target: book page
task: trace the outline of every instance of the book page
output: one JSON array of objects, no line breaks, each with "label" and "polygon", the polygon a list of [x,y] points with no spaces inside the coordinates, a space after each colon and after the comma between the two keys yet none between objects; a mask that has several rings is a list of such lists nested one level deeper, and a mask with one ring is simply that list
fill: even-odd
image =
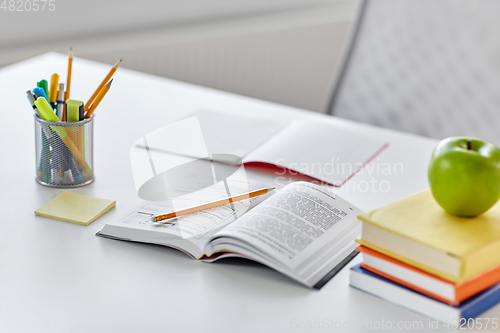
[{"label": "book page", "polygon": [[215,237],[229,237],[242,240],[250,244],[254,247],[278,260],[298,273],[307,270],[312,257],[318,258],[322,253],[330,253],[338,247],[340,249],[359,236],[360,226],[357,216],[362,212],[324,187],[305,182],[297,182],[287,186],[262,203],[247,214],[217,233]]},{"label": "book page", "polygon": [[374,157],[385,147],[385,142],[345,129],[341,124],[314,122],[308,121],[306,122],[294,122],[282,130],[279,134],[244,157],[243,162],[263,162],[283,167],[315,178],[335,186],[340,186]]},{"label": "book page", "polygon": [[[182,196],[154,201],[146,201],[131,210],[119,220],[108,224],[99,233],[100,235],[126,239],[136,241],[166,245],[173,245],[188,252],[198,258],[202,256],[205,245],[216,231],[237,219],[263,199],[259,197],[248,199],[182,216],[168,221],[171,223],[152,223],[151,216],[167,213],[188,207],[192,207],[206,202],[207,198],[214,199],[225,198],[228,194],[226,185],[223,181],[195,192],[189,192]],[[265,184],[252,180],[242,181],[228,180],[230,184],[231,196],[266,187]]]},{"label": "book page", "polygon": [[[279,132],[285,125],[289,123],[287,120],[275,120],[261,117],[213,111],[197,111],[190,116],[197,116],[201,127],[207,148],[210,154],[232,154],[241,158],[269,140],[273,136]],[[236,163],[242,161],[226,161]]]}]

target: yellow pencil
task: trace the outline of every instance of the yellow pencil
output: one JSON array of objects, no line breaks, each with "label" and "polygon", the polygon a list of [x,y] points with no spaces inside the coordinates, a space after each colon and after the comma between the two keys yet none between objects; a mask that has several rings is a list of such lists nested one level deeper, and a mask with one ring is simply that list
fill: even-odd
[{"label": "yellow pencil", "polygon": [[[220,206],[234,202],[239,201],[258,196],[265,194],[274,189],[275,188],[264,188],[261,189],[238,195],[218,200],[212,202],[189,208],[166,214],[158,215],[151,217],[152,222],[158,222],[174,218],[180,216],[185,215],[204,210]],[[172,221],[168,222],[162,222],[165,223],[171,223]]]},{"label": "yellow pencil", "polygon": [[[70,49],[68,63],[67,83],[66,83],[65,101],[69,99],[70,95],[71,77],[72,73],[73,53],[72,46]],[[64,112],[63,113],[63,117],[62,121],[66,121],[66,112]],[[64,105],[65,111],[66,111],[66,107],[64,102]]]},{"label": "yellow pencil", "polygon": [[94,101],[106,83],[109,81],[120,65],[122,61],[122,59],[120,59],[111,69],[110,71],[98,87],[85,105],[85,112],[86,112],[90,109],[91,105]]},{"label": "yellow pencil", "polygon": [[109,90],[111,86],[113,79],[110,81],[102,88],[94,102],[90,108],[85,115],[85,118],[90,118],[93,113],[101,101]]}]

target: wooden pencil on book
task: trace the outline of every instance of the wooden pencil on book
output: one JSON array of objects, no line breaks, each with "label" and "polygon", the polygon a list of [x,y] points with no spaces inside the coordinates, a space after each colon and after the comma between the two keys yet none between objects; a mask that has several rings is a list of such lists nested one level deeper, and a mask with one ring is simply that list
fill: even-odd
[{"label": "wooden pencil on book", "polygon": [[163,223],[170,223],[168,220],[181,216],[191,214],[200,211],[209,209],[239,201],[255,197],[266,194],[270,191],[274,190],[274,188],[264,188],[260,189],[246,193],[214,201],[204,204],[165,214],[157,215],[151,218],[153,222],[159,222],[164,221]]}]

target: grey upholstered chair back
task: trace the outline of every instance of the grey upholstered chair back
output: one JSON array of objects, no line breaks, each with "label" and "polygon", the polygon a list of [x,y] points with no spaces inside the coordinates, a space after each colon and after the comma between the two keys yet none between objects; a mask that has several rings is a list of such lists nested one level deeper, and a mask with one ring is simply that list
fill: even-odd
[{"label": "grey upholstered chair back", "polygon": [[358,29],[346,66],[338,81],[328,108],[329,113],[337,116],[436,138],[467,135],[482,138],[500,146],[500,0],[368,0],[365,4]]}]

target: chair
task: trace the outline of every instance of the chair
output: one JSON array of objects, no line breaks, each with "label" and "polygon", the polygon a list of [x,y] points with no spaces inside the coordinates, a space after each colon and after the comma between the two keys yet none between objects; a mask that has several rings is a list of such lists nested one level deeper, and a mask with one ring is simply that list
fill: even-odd
[{"label": "chair", "polygon": [[351,45],[344,65],[334,78],[334,87],[326,104],[327,113],[341,117],[440,139],[450,136],[466,136],[479,137],[500,146],[500,129],[496,127],[500,122],[500,44],[497,35],[500,30],[500,1],[490,0],[368,0],[362,7],[356,33],[352,34]]}]

